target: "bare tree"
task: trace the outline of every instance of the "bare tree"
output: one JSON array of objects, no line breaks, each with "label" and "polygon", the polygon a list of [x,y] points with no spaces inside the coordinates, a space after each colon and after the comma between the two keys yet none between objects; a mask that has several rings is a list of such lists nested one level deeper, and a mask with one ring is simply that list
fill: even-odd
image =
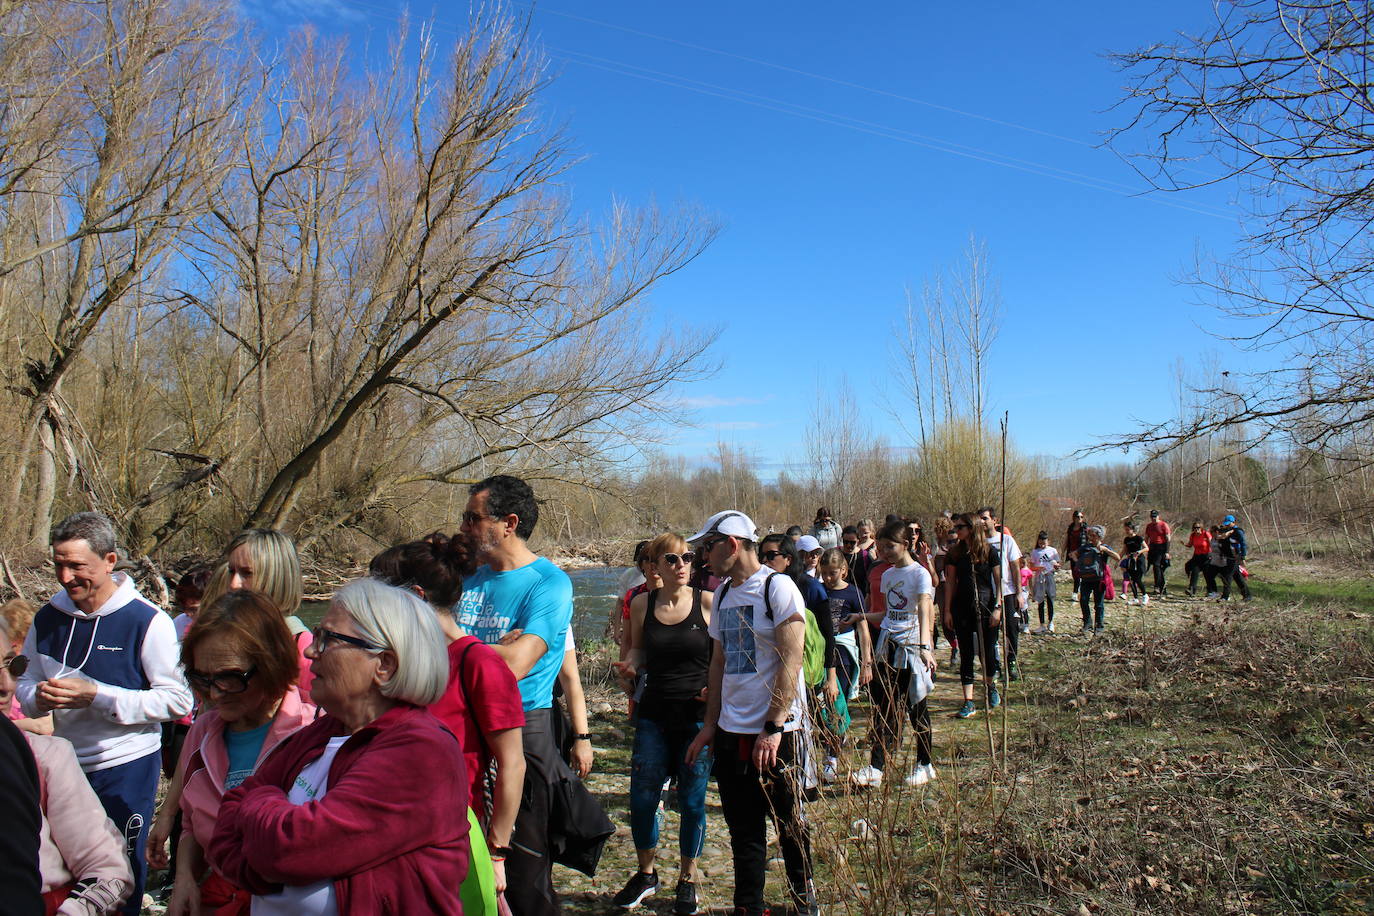
[{"label": "bare tree", "polygon": [[[0,212],[6,241],[0,271],[14,295],[6,307],[20,307],[33,334],[26,344],[21,376],[10,381],[25,402],[4,502],[8,519],[19,522],[31,543],[45,538],[56,487],[56,464],[60,449],[93,498],[92,467],[82,467],[74,411],[62,396],[62,386],[110,311],[124,306],[171,246],[180,228],[206,206],[208,191],[224,173],[238,73],[227,53],[231,22],[221,7],[209,4],[106,0],[96,3],[30,3],[13,10],[4,21],[23,28],[28,71],[9,72],[3,86],[3,152],[13,154],[0,181]],[[27,514],[20,510],[31,473],[38,481]],[[28,124],[18,121],[28,111],[35,116]]]},{"label": "bare tree", "polygon": [[1242,329],[1231,338],[1246,347],[1286,354],[1286,365],[1272,372],[1231,374],[1222,384],[1198,389],[1209,409],[1106,439],[1102,446],[1138,445],[1158,456],[1230,429],[1229,444],[1210,460],[1223,461],[1272,441],[1300,460],[1322,455],[1347,474],[1364,469],[1374,455],[1367,447],[1352,448],[1374,421],[1374,310],[1370,303],[1374,250],[1368,229],[1374,206],[1374,85],[1371,81],[1371,17],[1368,3],[1339,0],[1237,0],[1214,5],[1216,24],[1207,34],[1118,55],[1117,60],[1134,79],[1123,105],[1129,118],[1109,139],[1157,188],[1176,193],[1219,183],[1237,183],[1249,205],[1247,229],[1232,263],[1200,267],[1195,280]]}]

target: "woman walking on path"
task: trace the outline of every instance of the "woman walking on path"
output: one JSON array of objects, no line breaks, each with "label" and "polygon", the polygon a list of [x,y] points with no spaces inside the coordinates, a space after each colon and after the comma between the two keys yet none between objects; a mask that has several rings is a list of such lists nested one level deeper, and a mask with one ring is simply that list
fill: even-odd
[{"label": "woman walking on path", "polygon": [[[1086,526],[1083,509],[1075,509],[1066,533],[1063,556],[1070,557],[1082,546],[1086,539]],[[1080,576],[1075,563],[1070,559],[1070,566],[1073,585],[1073,597],[1077,599],[1079,592]]]},{"label": "woman walking on path", "polygon": [[906,781],[909,786],[924,785],[936,777],[931,754],[931,723],[927,698],[933,685],[931,676],[937,666],[931,642],[934,622],[934,584],[928,569],[916,561],[907,547],[907,525],[901,521],[884,526],[877,541],[880,554],[891,565],[881,579],[881,607],[849,618],[856,625],[866,621],[880,623],[880,636],[875,650],[876,670],[872,685],[874,708],[869,765],[854,774],[854,782],[861,786],[880,786],[889,752],[899,747],[904,718],[909,718],[916,736],[917,761]]},{"label": "woman walking on path", "polygon": [[[1104,594],[1106,586],[1105,578],[1109,575],[1107,564],[1110,559],[1120,561],[1120,556],[1103,543],[1104,531],[1101,526],[1092,526],[1087,529],[1087,541],[1070,556],[1078,568],[1080,578],[1079,599],[1083,623],[1082,633],[1086,636],[1105,629],[1105,609]],[[1090,609],[1090,599],[1094,604],[1094,608]]]},{"label": "woman walking on path", "polygon": [[980,658],[989,707],[995,708],[1001,703],[994,681],[1000,670],[997,649],[1002,613],[1000,578],[1001,560],[999,551],[989,543],[990,530],[974,515],[965,513],[956,517],[954,529],[958,541],[948,554],[946,569],[954,574],[947,576],[946,604],[943,613],[946,629],[957,634],[962,650],[960,654],[960,677],[964,702],[957,715],[966,718],[975,714],[974,693],[974,656]]},{"label": "woman walking on path", "polygon": [[651,540],[644,551],[661,586],[632,600],[629,654],[619,666],[621,677],[632,684],[641,671],[646,674],[644,690],[636,710],[634,743],[631,760],[630,821],[639,868],[612,902],[628,910],[656,892],[660,882],[655,867],[659,836],[659,811],[664,785],[670,776],[676,776],[678,808],[681,819],[679,834],[680,867],[673,912],[679,916],[689,916],[697,911],[697,863],[706,835],[706,790],[711,768],[711,754],[703,753],[690,765],[685,762],[686,749],[702,728],[712,644],[708,631],[713,596],[689,585],[693,555],[681,536],[669,532]]},{"label": "woman walking on path", "polygon": [[819,543],[820,547],[827,549],[835,548],[839,546],[842,527],[835,521],[827,508],[821,507],[817,511],[810,533]]},{"label": "woman walking on path", "polygon": [[[1061,565],[1059,552],[1048,543],[1048,533],[1042,530],[1037,537],[1036,546],[1030,555],[1030,562],[1033,579],[1031,600],[1037,602],[1039,626],[1032,631],[1033,635],[1054,634],[1054,600],[1056,593],[1054,574]],[[1046,613],[1048,607],[1048,624]]]},{"label": "woman walking on path", "polygon": [[1144,576],[1146,565],[1146,539],[1138,534],[1135,524],[1130,521],[1123,521],[1123,547],[1120,565],[1127,588],[1123,590],[1123,594],[1132,596],[1127,602],[1142,605],[1148,604],[1148,597],[1144,584]]},{"label": "woman walking on path", "polygon": [[1203,525],[1201,520],[1194,520],[1187,544],[1192,550],[1191,558],[1185,563],[1185,571],[1188,575],[1187,596],[1195,596],[1199,574],[1205,574],[1209,592],[1214,590],[1214,575],[1208,569],[1208,559],[1211,552],[1212,535]]}]

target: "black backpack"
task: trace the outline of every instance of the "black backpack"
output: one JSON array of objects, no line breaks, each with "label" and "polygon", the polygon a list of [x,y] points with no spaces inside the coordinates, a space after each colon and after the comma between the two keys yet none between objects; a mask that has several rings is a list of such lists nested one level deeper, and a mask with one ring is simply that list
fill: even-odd
[{"label": "black backpack", "polygon": [[1103,570],[1102,553],[1098,548],[1090,543],[1084,543],[1077,552],[1077,565],[1080,579],[1088,579],[1093,580],[1101,578]]}]

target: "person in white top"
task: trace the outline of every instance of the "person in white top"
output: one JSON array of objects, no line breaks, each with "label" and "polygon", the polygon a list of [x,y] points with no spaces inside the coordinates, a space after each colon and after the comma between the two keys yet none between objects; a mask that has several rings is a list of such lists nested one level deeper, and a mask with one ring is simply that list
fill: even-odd
[{"label": "person in white top", "polygon": [[928,569],[916,561],[909,550],[904,520],[886,524],[876,540],[880,559],[892,565],[882,573],[880,595],[873,596],[869,612],[852,616],[852,623],[870,622],[881,625],[879,639],[874,651],[876,667],[873,683],[874,715],[870,736],[870,764],[853,775],[855,784],[873,787],[881,784],[888,754],[900,744],[903,717],[909,717],[917,739],[917,761],[906,781],[910,785],[923,785],[935,777],[931,754],[931,721],[927,701],[936,664],[932,641],[934,622],[934,584]]},{"label": "person in white top", "polygon": [[714,643],[709,679],[708,702],[703,728],[686,751],[689,766],[710,745],[723,813],[729,829],[734,863],[734,908],[745,916],[759,916],[766,911],[764,892],[767,857],[767,819],[772,816],[780,840],[793,906],[804,916],[820,913],[813,891],[809,836],[800,800],[804,759],[802,664],[805,630],[804,601],[795,583],[763,566],[755,552],[756,526],[743,512],[729,510],[714,514],[690,541],[704,557],[713,573],[725,579],[715,593],[709,631]]},{"label": "person in white top", "polygon": [[994,514],[992,507],[982,507],[978,514],[990,531],[988,543],[1000,553],[1001,561],[1003,614],[1007,662],[1006,672],[1010,680],[1018,680],[1020,676],[1017,660],[1019,649],[1019,636],[1027,627],[1026,619],[1022,614],[1018,597],[1020,586],[1020,571],[1027,563],[1014,537]]},{"label": "person in white top", "polygon": [[[1035,574],[1033,581],[1031,599],[1038,603],[1038,612],[1039,626],[1032,630],[1033,635],[1054,634],[1054,600],[1056,593],[1054,574],[1061,565],[1059,553],[1049,542],[1047,531],[1040,531],[1037,537],[1036,548],[1030,553],[1030,564]],[[1048,623],[1045,615],[1048,607]]]}]

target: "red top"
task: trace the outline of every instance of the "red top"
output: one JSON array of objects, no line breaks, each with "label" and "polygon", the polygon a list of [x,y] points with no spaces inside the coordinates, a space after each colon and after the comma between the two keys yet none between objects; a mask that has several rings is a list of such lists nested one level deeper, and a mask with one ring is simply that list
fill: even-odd
[{"label": "red top", "polygon": [[328,714],[287,739],[263,761],[254,775],[224,796],[208,853],[210,862],[230,881],[254,894],[277,893],[283,884],[300,885],[333,879],[339,912],[379,914],[462,913],[459,889],[469,864],[468,820],[455,814],[468,804],[462,751],[454,735],[425,709],[401,703],[349,737],[330,765],[327,793],[315,801],[293,806],[286,793],[304,767],[321,756],[330,738],[348,734],[341,721]]},{"label": "red top", "polygon": [[1192,547],[1194,555],[1205,555],[1209,553],[1212,539],[1210,532],[1204,529],[1199,531],[1191,533],[1187,543]]},{"label": "red top", "polygon": [[869,602],[867,610],[873,612],[881,610],[886,613],[885,601],[883,600],[881,583],[882,573],[891,568],[892,564],[881,561],[870,570],[869,577]]},{"label": "red top", "polygon": [[515,678],[509,667],[492,648],[470,634],[449,644],[449,685],[442,697],[427,709],[454,733],[462,746],[469,785],[469,805],[481,817],[485,817],[485,775],[490,758],[489,745],[484,744],[483,735],[506,729],[524,727],[525,718],[522,701]]},{"label": "red top", "polygon": [[1146,527],[1146,539],[1147,543],[1153,545],[1164,544],[1169,541],[1171,534],[1171,528],[1165,521],[1149,522]]}]

